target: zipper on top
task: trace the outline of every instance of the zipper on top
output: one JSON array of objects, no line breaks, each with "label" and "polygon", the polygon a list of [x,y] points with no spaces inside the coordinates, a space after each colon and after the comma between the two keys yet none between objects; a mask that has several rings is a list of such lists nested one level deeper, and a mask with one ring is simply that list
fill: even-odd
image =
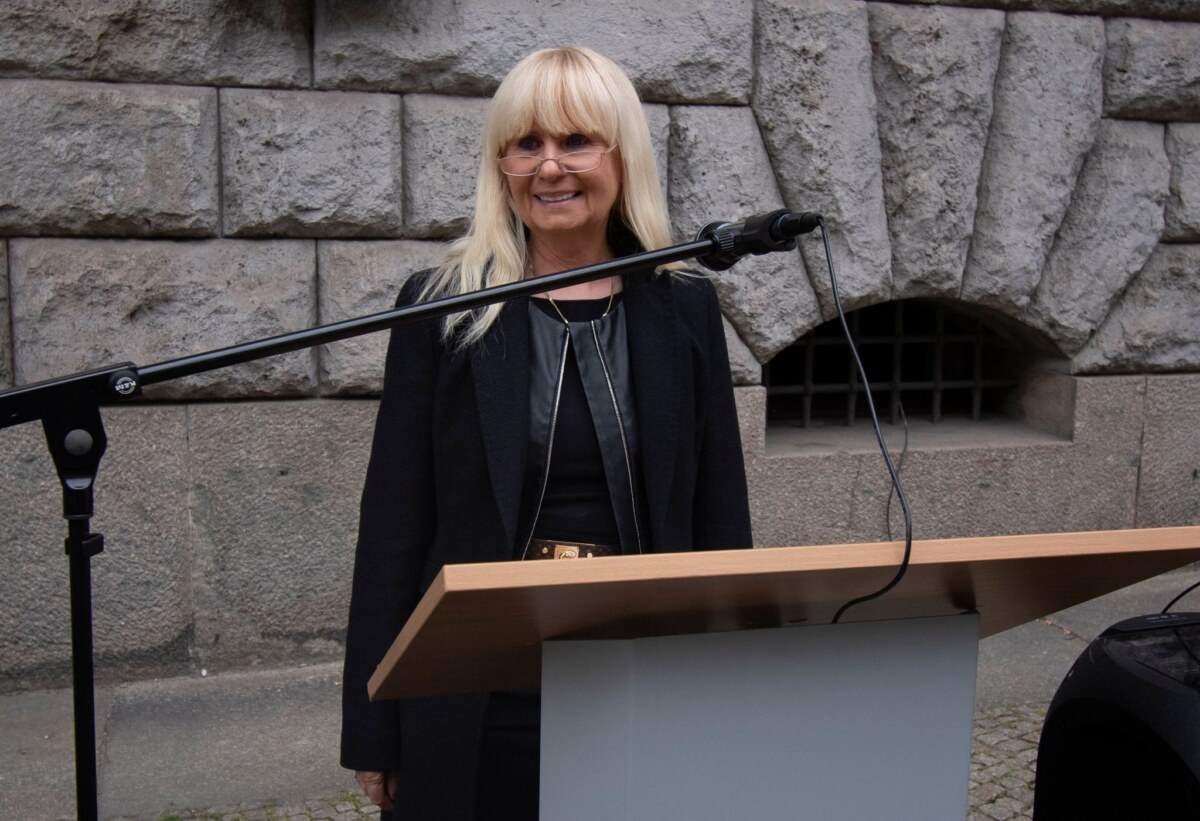
[{"label": "zipper on top", "polygon": [[564,328],[559,370],[556,382],[550,422],[544,469],[538,498],[529,532],[520,555],[523,559],[532,540],[543,503],[548,481],[560,400],[570,339],[569,329]]},{"label": "zipper on top", "polygon": [[637,496],[634,482],[632,462],[626,437],[624,422],[619,404],[616,397],[611,375],[597,332],[597,322],[593,320],[589,323],[616,416],[625,460],[630,491],[630,500],[639,554],[643,553],[642,539],[637,508]]}]

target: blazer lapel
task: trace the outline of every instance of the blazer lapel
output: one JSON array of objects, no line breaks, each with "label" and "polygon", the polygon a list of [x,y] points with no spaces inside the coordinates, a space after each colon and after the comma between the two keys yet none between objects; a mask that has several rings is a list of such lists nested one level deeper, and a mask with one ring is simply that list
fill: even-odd
[{"label": "blazer lapel", "polygon": [[670,274],[652,275],[638,274],[627,278],[625,296],[631,364],[642,451],[642,472],[652,537],[652,548],[660,542],[668,509],[676,459],[680,382],[678,372],[680,358],[675,311],[671,296]]},{"label": "blazer lapel", "polygon": [[[529,435],[529,333],[526,299],[518,299],[507,302],[496,322],[481,341],[470,348],[471,364],[478,411],[490,478],[506,536],[505,543],[510,548],[515,543]],[[506,554],[498,558],[512,558]]]}]

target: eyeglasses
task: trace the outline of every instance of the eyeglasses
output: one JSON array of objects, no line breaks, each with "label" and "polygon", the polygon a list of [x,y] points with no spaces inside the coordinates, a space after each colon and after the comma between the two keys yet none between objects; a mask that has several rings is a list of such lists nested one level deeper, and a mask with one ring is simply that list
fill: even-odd
[{"label": "eyeglasses", "polygon": [[497,159],[502,173],[511,176],[531,176],[538,173],[543,163],[550,160],[555,161],[561,170],[568,173],[582,173],[596,169],[601,164],[604,155],[612,151],[616,146],[614,145],[602,150],[591,149],[567,152],[555,157],[540,157],[528,155],[509,155]]}]

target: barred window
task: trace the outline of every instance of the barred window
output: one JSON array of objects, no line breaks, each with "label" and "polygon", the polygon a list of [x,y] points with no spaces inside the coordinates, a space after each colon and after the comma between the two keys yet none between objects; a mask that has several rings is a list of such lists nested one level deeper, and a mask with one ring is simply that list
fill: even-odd
[{"label": "barred window", "polygon": [[[1030,358],[1027,350],[1000,324],[945,300],[913,299],[879,304],[847,313],[847,320],[867,373],[881,421],[898,422],[900,401],[909,419],[925,418],[937,423],[947,417],[979,420],[1000,410],[1005,399],[1018,384],[1018,378]],[[776,355],[762,370],[768,397],[768,422],[789,426],[811,427],[832,424],[853,425],[870,418],[864,391],[838,319],[821,325]]]}]

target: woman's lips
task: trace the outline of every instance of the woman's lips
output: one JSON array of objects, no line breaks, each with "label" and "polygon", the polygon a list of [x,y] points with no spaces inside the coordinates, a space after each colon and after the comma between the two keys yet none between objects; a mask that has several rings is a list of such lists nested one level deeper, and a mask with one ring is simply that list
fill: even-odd
[{"label": "woman's lips", "polygon": [[541,202],[548,204],[556,204],[562,202],[568,201],[578,196],[580,192],[575,191],[573,192],[563,192],[536,194],[535,197]]}]

